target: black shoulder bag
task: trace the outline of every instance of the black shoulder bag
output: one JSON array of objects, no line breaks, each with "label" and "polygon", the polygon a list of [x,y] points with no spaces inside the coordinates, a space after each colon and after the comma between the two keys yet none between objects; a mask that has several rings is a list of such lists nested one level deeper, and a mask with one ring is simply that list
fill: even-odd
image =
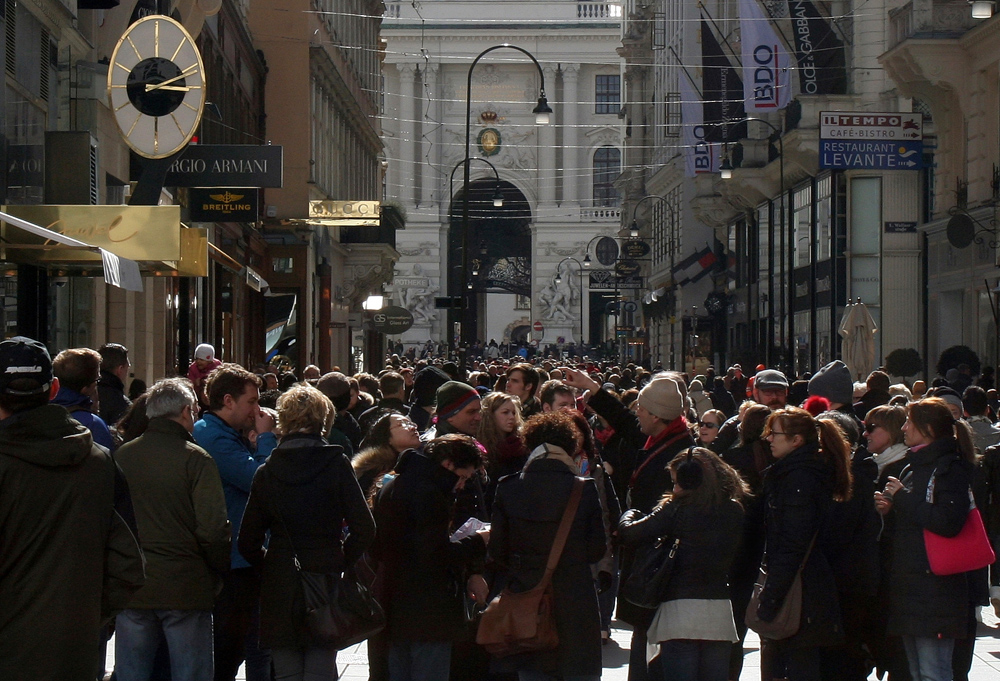
[{"label": "black shoulder bag", "polygon": [[675,509],[672,514],[670,530],[650,544],[644,544],[637,549],[635,561],[629,574],[621,588],[621,597],[631,604],[648,609],[656,609],[666,598],[667,589],[680,544],[680,538],[670,536],[676,523],[676,516],[680,509]]},{"label": "black shoulder bag", "polygon": [[304,622],[314,645],[340,650],[365,640],[382,630],[386,623],[384,610],[366,586],[360,583],[351,567],[347,568],[342,576],[336,572],[320,573],[303,570],[289,532],[282,515],[275,504],[275,510],[287,535],[293,554],[294,565],[299,576],[305,607]]}]

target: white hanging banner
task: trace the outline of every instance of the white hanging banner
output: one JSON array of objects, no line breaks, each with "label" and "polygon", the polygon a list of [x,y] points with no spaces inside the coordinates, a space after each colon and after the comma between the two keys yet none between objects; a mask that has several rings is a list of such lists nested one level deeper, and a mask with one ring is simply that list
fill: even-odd
[{"label": "white hanging banner", "polygon": [[761,113],[785,108],[791,99],[790,58],[769,17],[765,14],[756,0],[739,0],[745,107],[747,113]]},{"label": "white hanging banner", "polygon": [[699,174],[717,172],[719,164],[719,146],[705,141],[704,113],[702,100],[696,93],[687,71],[683,69],[678,79],[681,102],[682,130],[682,143],[684,148],[685,172],[687,177],[694,177]]}]

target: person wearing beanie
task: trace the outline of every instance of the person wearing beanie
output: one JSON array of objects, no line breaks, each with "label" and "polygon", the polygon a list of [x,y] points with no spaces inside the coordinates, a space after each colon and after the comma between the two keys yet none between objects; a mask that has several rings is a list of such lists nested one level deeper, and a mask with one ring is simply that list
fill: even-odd
[{"label": "person wearing beanie", "polygon": [[[679,380],[669,373],[658,373],[639,391],[636,412],[632,413],[614,396],[583,372],[567,368],[563,381],[580,392],[590,391],[589,406],[612,427],[622,442],[619,458],[611,462],[619,476],[628,481],[624,507],[648,514],[652,512],[666,493],[673,489],[673,481],[668,465],[676,455],[695,444],[686,420],[683,415],[686,410],[686,399]],[[633,626],[630,659],[630,669],[647,669],[645,655],[648,629],[657,610],[647,609],[619,600],[617,617]],[[621,557],[621,580],[627,580],[635,560],[635,547],[623,547]],[[657,678],[662,672],[655,661],[650,667],[649,678]]]},{"label": "person wearing beanie", "polygon": [[470,385],[457,381],[448,381],[439,387],[436,392],[435,413],[437,421],[434,428],[426,432],[424,440],[430,440],[446,434],[453,433],[475,436],[481,419],[481,399],[479,393]]},{"label": "person wearing beanie", "polygon": [[707,411],[713,408],[712,400],[704,390],[704,382],[697,378],[690,383],[688,390],[688,396],[692,402],[695,413],[699,418]]},{"label": "person wearing beanie", "polygon": [[341,445],[345,450],[345,454],[350,458],[360,447],[363,435],[359,424],[352,414],[348,410],[351,399],[350,380],[341,372],[334,371],[321,376],[316,385],[317,389],[330,399],[334,406],[335,416],[333,424],[327,436],[327,440],[332,444]]},{"label": "person wearing beanie", "polygon": [[435,406],[437,389],[451,379],[440,367],[428,366],[421,369],[414,374],[412,387],[410,393],[410,404],[407,416],[416,424],[421,433],[426,431],[432,426],[431,417]]},{"label": "person wearing beanie", "polygon": [[889,375],[882,371],[877,370],[870,373],[866,382],[866,391],[862,397],[854,404],[855,411],[859,418],[863,420],[868,412],[875,407],[888,404],[891,397],[889,390],[891,383]]},{"label": "person wearing beanie", "polygon": [[204,383],[210,373],[223,364],[216,356],[214,347],[207,343],[202,343],[196,347],[193,361],[189,367],[186,377],[192,382],[202,408],[207,408],[208,404],[204,391]]},{"label": "person wearing beanie", "polygon": [[821,396],[829,399],[831,410],[839,410],[845,405],[853,405],[853,381],[850,370],[842,360],[835,360],[821,368],[810,380],[808,384],[809,394]]},{"label": "person wearing beanie", "polygon": [[964,405],[961,397],[958,392],[949,387],[936,387],[926,392],[925,397],[936,397],[945,400],[956,421],[964,417],[965,411]]}]

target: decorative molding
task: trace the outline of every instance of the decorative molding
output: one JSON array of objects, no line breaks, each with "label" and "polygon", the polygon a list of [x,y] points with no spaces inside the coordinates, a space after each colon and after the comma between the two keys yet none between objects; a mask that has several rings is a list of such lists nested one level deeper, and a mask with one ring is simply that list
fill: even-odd
[{"label": "decorative molding", "polygon": [[571,246],[561,246],[556,242],[537,242],[537,250],[542,251],[544,256],[556,256],[563,257],[572,256],[581,253],[585,244],[578,243]]},{"label": "decorative molding", "polygon": [[415,257],[423,255],[430,256],[432,255],[434,249],[438,248],[440,245],[434,242],[427,241],[425,242],[420,242],[416,247],[406,247],[401,245],[397,245],[397,250],[403,257]]}]

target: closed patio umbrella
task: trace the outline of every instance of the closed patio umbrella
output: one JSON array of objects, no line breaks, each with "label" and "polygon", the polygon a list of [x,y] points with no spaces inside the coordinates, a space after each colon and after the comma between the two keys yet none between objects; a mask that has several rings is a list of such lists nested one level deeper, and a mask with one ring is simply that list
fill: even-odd
[{"label": "closed patio umbrella", "polygon": [[857,381],[865,380],[875,367],[875,359],[876,355],[874,335],[878,329],[866,305],[860,301],[847,307],[838,330],[839,334],[843,337],[842,352],[842,359],[851,371],[852,377]]}]

